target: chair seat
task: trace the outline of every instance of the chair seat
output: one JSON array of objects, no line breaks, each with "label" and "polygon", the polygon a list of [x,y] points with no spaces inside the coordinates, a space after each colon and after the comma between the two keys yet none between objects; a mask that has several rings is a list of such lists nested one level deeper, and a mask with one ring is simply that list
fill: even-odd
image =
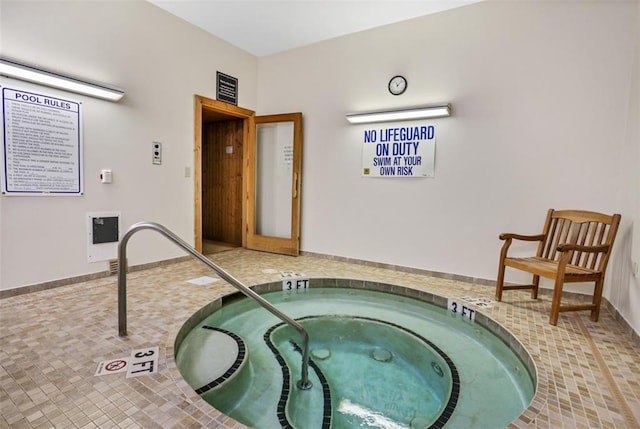
[{"label": "chair seat", "polygon": [[[529,257],[517,258],[509,257],[504,259],[504,265],[545,277],[555,279],[557,274],[558,265],[557,261],[547,259],[539,257]],[[600,278],[601,273],[595,270],[590,269],[568,264],[565,270],[565,281],[573,282],[588,281],[594,280]]]},{"label": "chair seat", "polygon": [[[593,322],[598,320],[607,264],[621,218],[620,214],[609,215],[585,210],[559,210],[549,209],[542,232],[538,234],[528,235],[509,233],[500,234],[499,238],[504,241],[500,254],[498,273],[496,283],[496,301],[502,301],[503,290],[512,290],[531,289],[531,299],[537,299],[540,277],[554,279],[553,293],[549,323],[556,326],[560,312],[590,310]],[[592,295],[592,303],[587,305],[561,305],[564,283],[569,282],[574,283],[591,281],[595,283]],[[514,240],[538,244],[535,256],[523,257],[508,257],[509,248]],[[531,284],[504,284],[506,266],[533,274]]]}]

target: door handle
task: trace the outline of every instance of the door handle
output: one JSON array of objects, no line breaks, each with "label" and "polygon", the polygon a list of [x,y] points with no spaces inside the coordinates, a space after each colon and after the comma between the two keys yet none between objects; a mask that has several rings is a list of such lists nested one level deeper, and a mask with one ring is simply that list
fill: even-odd
[{"label": "door handle", "polygon": [[298,185],[299,187],[298,180],[298,173],[296,172],[294,172],[293,179],[293,194],[292,198],[294,199],[297,198],[298,194]]}]

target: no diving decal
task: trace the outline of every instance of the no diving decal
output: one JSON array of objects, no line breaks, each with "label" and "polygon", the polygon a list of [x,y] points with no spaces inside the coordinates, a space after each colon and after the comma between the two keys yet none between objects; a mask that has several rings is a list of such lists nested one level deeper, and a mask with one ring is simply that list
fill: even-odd
[{"label": "no diving decal", "polygon": [[120,358],[116,359],[102,361],[100,362],[94,375],[99,376],[118,373],[127,371],[128,362],[126,358]]},{"label": "no diving decal", "polygon": [[125,357],[102,361],[98,365],[97,369],[94,375],[97,376],[126,372],[126,378],[130,378],[154,374],[158,372],[158,360],[159,346],[152,347],[134,350],[131,352],[129,357]]}]

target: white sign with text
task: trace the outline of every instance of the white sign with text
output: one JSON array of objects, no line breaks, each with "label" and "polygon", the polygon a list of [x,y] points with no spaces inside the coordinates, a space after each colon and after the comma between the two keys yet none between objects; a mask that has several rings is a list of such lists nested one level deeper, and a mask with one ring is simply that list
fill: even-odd
[{"label": "white sign with text", "polygon": [[363,177],[434,177],[435,153],[435,126],[431,125],[414,124],[401,126],[382,126],[374,127],[363,130],[363,152],[362,173]]},{"label": "white sign with text", "polygon": [[38,93],[4,87],[2,91],[3,129],[2,172],[2,195],[50,195],[79,196],[83,194],[81,114],[81,103]]}]

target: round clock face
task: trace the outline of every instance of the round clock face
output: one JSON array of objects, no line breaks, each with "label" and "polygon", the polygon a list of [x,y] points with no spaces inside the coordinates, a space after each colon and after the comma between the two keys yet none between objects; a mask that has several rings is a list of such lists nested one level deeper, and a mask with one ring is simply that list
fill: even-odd
[{"label": "round clock face", "polygon": [[397,75],[399,76],[395,76],[389,81],[388,88],[391,94],[395,95],[399,95],[406,91],[407,85],[407,80],[403,76]]}]

